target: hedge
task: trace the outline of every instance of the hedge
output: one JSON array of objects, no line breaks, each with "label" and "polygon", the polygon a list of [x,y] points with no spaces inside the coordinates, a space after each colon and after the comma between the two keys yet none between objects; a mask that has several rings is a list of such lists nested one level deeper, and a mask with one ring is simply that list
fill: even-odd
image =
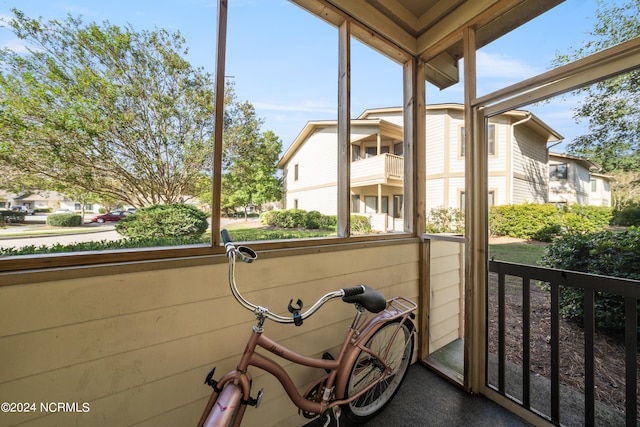
[{"label": "hedge", "polygon": [[[640,280],[640,228],[631,228],[622,232],[604,231],[589,233],[564,234],[561,239],[557,239],[547,246],[541,261],[542,266],[608,276]],[[596,319],[596,327],[602,330],[620,332],[624,330],[624,302],[622,297],[602,292],[597,292],[595,297]],[[579,289],[560,287],[560,309],[563,316],[582,324],[584,315],[583,298],[584,292]]]},{"label": "hedge", "polygon": [[64,213],[60,214],[52,214],[48,216],[46,220],[46,224],[53,226],[64,227],[74,227],[81,226],[83,222],[81,216],[73,213]]},{"label": "hedge", "polygon": [[550,204],[522,204],[518,205],[511,205],[491,206],[489,213],[489,224],[491,235],[506,236],[544,241],[550,241],[555,237],[563,233],[586,233],[600,230],[609,225],[613,217],[613,212],[611,208],[598,206],[586,206],[575,204],[564,207],[558,208]]},{"label": "hedge", "polygon": [[[337,217],[333,215],[324,215],[317,211],[307,211],[299,209],[289,209],[287,210],[274,210],[265,212],[261,214],[260,219],[261,224],[275,227],[293,229],[330,230],[335,230],[337,223]],[[351,215],[350,218],[352,232],[366,233],[371,231],[371,225],[368,217],[360,215]]]}]

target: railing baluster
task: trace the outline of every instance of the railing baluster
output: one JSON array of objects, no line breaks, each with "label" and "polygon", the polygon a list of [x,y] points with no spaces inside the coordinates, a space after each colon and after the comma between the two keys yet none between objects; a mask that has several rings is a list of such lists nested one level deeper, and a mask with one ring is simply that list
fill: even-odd
[{"label": "railing baluster", "polygon": [[530,337],[531,333],[530,328],[531,309],[530,298],[530,277],[523,278],[523,279],[522,299],[523,297],[522,310],[523,332],[523,364],[522,368],[523,384],[523,405],[528,408],[531,406],[530,401],[530,365]]},{"label": "railing baluster", "polygon": [[551,283],[551,356],[550,354],[551,362],[551,418],[553,422],[559,423],[560,413],[559,379],[559,284],[555,283]]},{"label": "railing baluster", "polygon": [[[555,424],[560,424],[560,286],[584,290],[584,331],[585,343],[584,352],[585,392],[584,425],[595,425],[595,292],[605,292],[623,296],[625,303],[625,391],[626,395],[625,414],[627,427],[637,426],[638,396],[638,368],[636,363],[638,344],[638,301],[640,301],[640,281],[636,280],[601,276],[583,273],[490,260],[489,265],[489,272],[498,274],[498,391],[507,398],[518,401],[505,392],[505,376],[506,368],[505,345],[506,317],[505,276],[522,278],[523,324],[523,365],[522,369],[523,393],[522,405]],[[531,384],[530,380],[531,350],[530,324],[531,320],[531,280],[539,280],[550,284],[551,312],[551,340],[550,345],[551,379],[551,415],[539,413],[531,408]],[[496,386],[488,382],[487,385],[495,390]]]},{"label": "railing baluster", "polygon": [[595,401],[594,360],[594,344],[595,322],[594,299],[594,290],[585,290],[583,299],[584,305],[583,315],[584,319],[583,330],[584,328],[584,359],[585,381],[585,425],[589,427],[595,425],[595,415],[594,411],[595,405]]},{"label": "railing baluster", "polygon": [[625,405],[626,419],[626,426],[631,427],[636,426],[636,418],[638,402],[637,387],[638,369],[637,371],[636,357],[638,342],[638,310],[637,312],[638,299],[627,297],[624,299],[625,305],[625,341],[626,389],[626,401]]},{"label": "railing baluster", "polygon": [[505,393],[505,275],[500,273],[498,283],[498,360],[498,385],[501,393]]}]

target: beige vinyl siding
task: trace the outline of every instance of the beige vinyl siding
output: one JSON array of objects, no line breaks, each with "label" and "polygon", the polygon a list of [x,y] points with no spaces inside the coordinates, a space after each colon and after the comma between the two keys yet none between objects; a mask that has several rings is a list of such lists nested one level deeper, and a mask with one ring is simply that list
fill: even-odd
[{"label": "beige vinyl siding", "polygon": [[589,205],[590,183],[591,176],[588,169],[579,165],[576,163],[572,163],[572,167],[573,166],[569,172],[574,172],[571,178],[575,180],[576,195],[577,203],[584,205]]},{"label": "beige vinyl siding", "polygon": [[[20,402],[90,402],[90,413],[41,413],[3,414],[3,425],[21,423],[27,427],[61,425],[126,426],[136,424],[160,426],[195,425],[211,391],[202,383],[210,367],[217,366],[216,378],[235,366],[253,323],[253,315],[240,307],[229,294],[226,263],[210,265],[117,274],[117,268],[85,278],[5,286],[0,286],[0,310],[5,320],[0,325],[0,393],[4,400]],[[251,265],[238,265],[237,276],[241,291],[248,299],[285,314],[289,298],[300,298],[308,305],[327,291],[360,283],[368,283],[388,296],[400,294],[416,299],[418,291],[418,244],[406,243],[349,250],[349,257],[340,251],[259,260]],[[353,312],[352,306],[334,300],[302,326],[266,324],[267,334],[298,351],[315,355],[337,347]],[[254,390],[266,389],[262,408],[248,408],[243,426],[301,425],[306,420],[299,417],[279,385],[253,369]],[[295,368],[291,373],[302,390],[317,372]]]},{"label": "beige vinyl siding", "polygon": [[432,179],[428,179],[426,185],[426,207],[427,215],[431,209],[443,207],[444,196],[445,178],[434,178]]},{"label": "beige vinyl siding", "polygon": [[464,274],[463,251],[463,244],[445,241],[431,240],[429,244],[431,256],[429,261],[430,269],[429,277],[430,297],[429,326],[429,354],[433,353],[442,347],[464,335],[464,314],[462,309]]},{"label": "beige vinyl siding", "polygon": [[[327,215],[336,214],[337,205],[337,147],[335,127],[318,128],[305,142],[304,149],[298,150],[291,158],[287,164],[286,179],[285,183],[286,193],[285,208],[290,209],[295,208],[295,200],[298,200],[298,208],[306,210],[318,210]],[[298,171],[296,181],[295,172],[296,166]]]},{"label": "beige vinyl siding", "polygon": [[448,148],[448,172],[452,174],[464,174],[465,170],[465,164],[464,157],[460,156],[461,152],[461,129],[464,125],[464,118],[461,111],[455,110],[448,110],[450,116],[448,121],[449,123],[447,128],[444,128],[444,135],[449,139]]},{"label": "beige vinyl siding", "polygon": [[497,176],[488,176],[488,190],[494,192],[494,205],[503,205],[508,204],[508,200],[506,199],[507,193],[507,176],[499,174]]},{"label": "beige vinyl siding", "polygon": [[524,125],[520,125],[514,128],[515,140],[512,145],[513,151],[513,160],[512,164],[513,172],[513,197],[512,204],[518,204],[527,202],[536,203],[545,203],[548,198],[548,176],[546,144],[542,141],[540,136]]},{"label": "beige vinyl siding", "polygon": [[445,173],[445,144],[443,131],[445,128],[447,120],[447,115],[445,110],[436,111],[427,113],[426,140],[426,169],[427,179],[434,175],[439,175]]}]

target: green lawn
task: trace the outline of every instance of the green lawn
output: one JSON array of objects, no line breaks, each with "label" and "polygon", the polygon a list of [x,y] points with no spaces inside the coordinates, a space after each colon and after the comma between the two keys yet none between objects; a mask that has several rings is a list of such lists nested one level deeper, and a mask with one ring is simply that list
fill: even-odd
[{"label": "green lawn", "polygon": [[489,258],[501,261],[511,262],[532,265],[536,265],[543,255],[544,249],[544,245],[539,245],[520,243],[509,243],[507,244],[493,244],[489,245]]}]

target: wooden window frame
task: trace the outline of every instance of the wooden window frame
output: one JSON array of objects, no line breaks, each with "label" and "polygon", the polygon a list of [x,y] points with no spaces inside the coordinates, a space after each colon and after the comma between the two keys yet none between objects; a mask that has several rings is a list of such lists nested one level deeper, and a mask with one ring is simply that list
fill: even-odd
[{"label": "wooden window frame", "polygon": [[[335,9],[336,16],[341,22],[338,26],[339,39],[338,86],[338,215],[337,236],[320,239],[303,239],[272,242],[251,242],[252,247],[259,251],[313,247],[329,247],[349,243],[390,242],[414,238],[424,229],[424,216],[414,214],[424,208],[425,200],[414,200],[414,194],[423,195],[426,184],[423,159],[424,148],[413,141],[424,141],[424,103],[425,81],[415,76],[424,76],[424,63],[397,45],[381,37],[379,42],[385,45],[385,53],[403,65],[404,133],[403,142],[405,182],[414,183],[404,187],[404,233],[390,233],[361,236],[350,236],[350,167],[351,149],[349,141],[350,123],[350,37],[360,37],[370,34],[370,30]],[[153,263],[160,261],[198,259],[225,254],[220,237],[221,221],[211,221],[211,243],[207,245],[194,245],[175,247],[156,247],[80,253],[71,252],[58,255],[29,255],[6,257],[0,260],[0,274],[43,269],[62,269],[110,264]],[[228,9],[227,2],[220,0],[218,4],[217,27],[217,51],[215,71],[215,123],[223,123],[224,101],[227,19]],[[222,126],[214,126],[214,133],[211,219],[221,217],[222,144]],[[414,156],[420,160],[414,164]],[[421,178],[424,182],[415,182]]]}]

